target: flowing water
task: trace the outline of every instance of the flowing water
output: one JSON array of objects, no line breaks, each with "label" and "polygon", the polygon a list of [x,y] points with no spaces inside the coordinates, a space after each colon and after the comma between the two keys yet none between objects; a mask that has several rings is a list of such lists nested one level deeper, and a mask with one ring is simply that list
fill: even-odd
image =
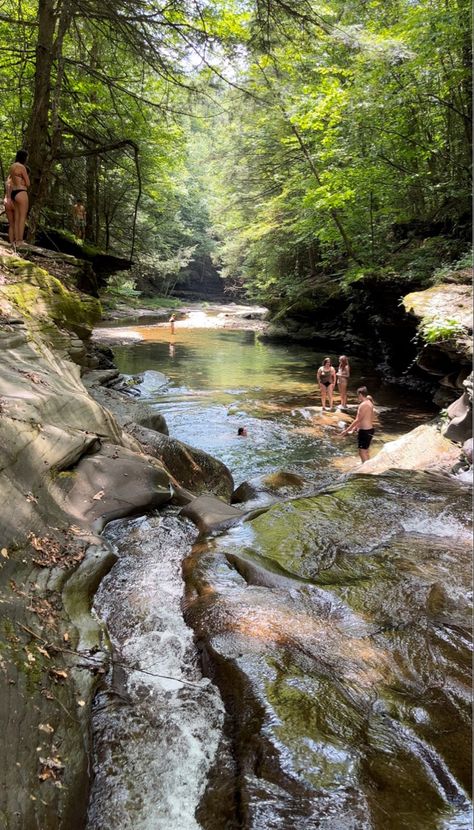
[{"label": "flowing water", "polygon": [[[99,592],[95,608],[106,621],[116,656],[111,687],[98,698],[95,715],[96,773],[88,829],[202,830],[291,830],[464,830],[470,826],[470,594],[471,572],[470,495],[467,487],[445,476],[395,471],[382,476],[345,477],[355,452],[353,441],[337,439],[339,416],[320,413],[314,373],[323,355],[308,349],[261,343],[254,332],[179,328],[171,341],[166,326],[138,327],[141,338],[115,348],[117,364],[124,374],[144,373],[140,392],[165,415],[172,436],[213,454],[229,466],[237,484],[252,478],[266,511],[221,533],[201,537],[171,509],[157,516],[116,523],[107,532],[120,558]],[[366,383],[378,403],[379,422],[375,447],[431,418],[423,403],[382,386],[370,365],[353,360],[352,388]],[[295,474],[298,492],[268,487],[269,475],[280,470]],[[237,438],[237,427],[247,426],[248,438]]]}]

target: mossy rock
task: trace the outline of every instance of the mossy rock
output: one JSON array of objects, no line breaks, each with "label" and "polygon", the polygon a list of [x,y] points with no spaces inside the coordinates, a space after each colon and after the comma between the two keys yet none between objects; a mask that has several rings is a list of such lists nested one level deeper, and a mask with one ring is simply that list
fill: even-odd
[{"label": "mossy rock", "polygon": [[101,306],[98,300],[85,294],[67,289],[58,279],[33,263],[20,259],[0,257],[0,266],[8,273],[8,281],[0,286],[0,295],[10,302],[25,319],[27,326],[32,320],[47,326],[49,321],[76,334],[80,337],[89,337],[94,325],[101,319]]}]

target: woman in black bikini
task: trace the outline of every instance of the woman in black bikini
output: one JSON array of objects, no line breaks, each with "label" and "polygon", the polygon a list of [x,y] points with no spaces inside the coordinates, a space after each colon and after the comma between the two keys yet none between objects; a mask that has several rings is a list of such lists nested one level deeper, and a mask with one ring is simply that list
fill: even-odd
[{"label": "woman in black bikini", "polygon": [[19,150],[16,155],[14,163],[10,166],[9,177],[11,184],[11,197],[14,208],[14,236],[13,243],[14,247],[23,242],[25,225],[29,204],[27,189],[30,185],[29,175],[25,166],[27,158],[27,151],[23,150]]},{"label": "woman in black bikini", "polygon": [[[317,372],[317,379],[319,383],[321,395],[322,410],[328,409],[331,410],[333,405],[333,392],[336,379],[336,373],[334,368],[331,364],[330,358],[326,357]],[[329,407],[326,407],[326,397],[328,397]]]}]

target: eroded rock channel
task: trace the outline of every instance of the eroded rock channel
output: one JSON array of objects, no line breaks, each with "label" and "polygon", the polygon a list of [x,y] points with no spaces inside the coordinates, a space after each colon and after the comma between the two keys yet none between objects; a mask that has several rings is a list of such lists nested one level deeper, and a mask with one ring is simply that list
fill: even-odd
[{"label": "eroded rock channel", "polygon": [[[87,341],[100,309],[41,270],[9,257],[0,289],[3,359],[0,369],[1,492],[2,500],[0,593],[2,622],[0,735],[3,747],[1,818],[7,830],[107,830],[118,827],[138,830],[320,828],[327,830],[462,830],[470,826],[470,490],[458,475],[461,446],[441,434],[432,412],[413,397],[402,402],[367,366],[354,359],[354,382],[369,380],[378,404],[377,456],[364,471],[354,469],[352,445],[339,442],[335,434],[353,413],[322,413],[314,394],[314,369],[321,355],[259,342],[255,330],[183,327],[170,346],[167,326],[144,327],[115,351],[118,368],[99,369],[96,349]],[[249,437],[239,439],[236,427],[245,422]]]}]

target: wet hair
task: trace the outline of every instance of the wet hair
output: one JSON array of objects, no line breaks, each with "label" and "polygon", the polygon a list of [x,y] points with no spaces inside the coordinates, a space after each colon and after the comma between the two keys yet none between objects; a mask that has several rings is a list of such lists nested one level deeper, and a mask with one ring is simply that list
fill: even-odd
[{"label": "wet hair", "polygon": [[15,158],[15,162],[23,164],[27,161],[28,153],[25,149],[21,149],[17,151]]},{"label": "wet hair", "polygon": [[364,397],[370,397],[368,393],[368,390],[366,386],[362,386],[357,389],[357,393],[359,396],[359,394],[363,396]]},{"label": "wet hair", "polygon": [[238,430],[237,435],[240,436],[244,436],[246,432],[246,431],[245,427],[239,427]]}]

